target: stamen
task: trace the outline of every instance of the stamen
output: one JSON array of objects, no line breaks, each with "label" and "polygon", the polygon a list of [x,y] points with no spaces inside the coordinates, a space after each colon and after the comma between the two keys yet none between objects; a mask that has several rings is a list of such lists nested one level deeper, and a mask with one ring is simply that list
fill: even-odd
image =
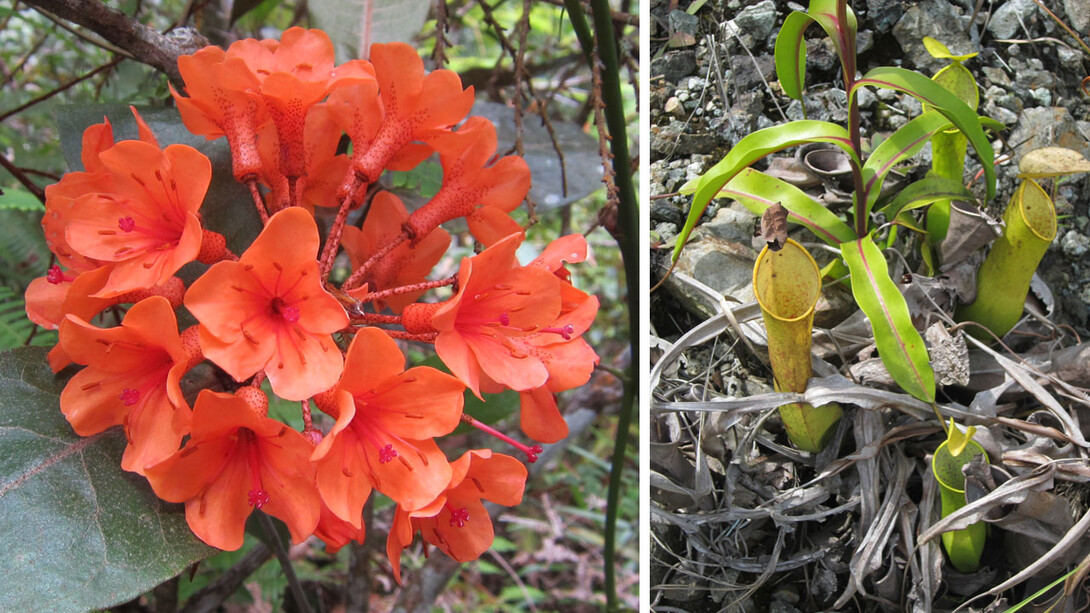
[{"label": "stamen", "polygon": [[510,326],[510,319],[508,313],[504,312],[501,312],[499,319],[501,326]]},{"label": "stamen", "polygon": [[528,463],[535,463],[544,449],[539,445],[527,446],[521,443],[491,427],[473,418],[467,414],[463,413],[461,421],[485,432],[513,446],[526,454]]},{"label": "stamen", "polygon": [[119,218],[118,223],[119,228],[123,231],[127,233],[132,232],[135,228],[135,223],[134,219],[130,215],[125,217]]},{"label": "stamen", "polygon": [[286,306],[281,309],[281,317],[288,323],[294,323],[298,321],[300,316],[300,312],[298,308],[293,306]]},{"label": "stamen", "polygon": [[65,277],[64,273],[58,265],[55,264],[49,268],[46,277],[48,282],[52,284],[60,284],[65,281]]},{"label": "stamen", "polygon": [[125,406],[132,406],[139,402],[140,394],[137,390],[130,388],[125,388],[120,395],[120,399]]},{"label": "stamen", "polygon": [[565,340],[571,340],[574,334],[574,326],[570,323],[558,328],[556,327],[543,328],[540,332],[552,333],[560,335]]},{"label": "stamen", "polygon": [[240,428],[238,432],[242,442],[247,448],[252,487],[248,493],[248,504],[259,510],[270,501],[270,496],[263,486],[259,467],[260,459],[255,433],[247,428]]}]

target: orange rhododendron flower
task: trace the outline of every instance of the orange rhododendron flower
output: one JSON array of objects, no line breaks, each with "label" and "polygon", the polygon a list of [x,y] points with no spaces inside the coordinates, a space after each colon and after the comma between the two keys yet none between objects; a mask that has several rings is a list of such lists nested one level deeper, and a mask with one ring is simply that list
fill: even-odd
[{"label": "orange rhododendron flower", "polygon": [[87,193],[75,199],[70,210],[65,236],[70,247],[80,255],[111,265],[110,277],[96,297],[110,297],[162,283],[183,266],[196,259],[201,249],[203,233],[198,213],[211,178],[211,165],[204,155],[186,145],[170,145],[164,150],[143,141],[123,141],[98,155],[110,177],[110,191]]},{"label": "orange rhododendron flower", "polygon": [[447,490],[427,507],[413,512],[398,506],[387,540],[387,551],[396,579],[400,584],[400,552],[412,541],[414,533],[419,529],[425,541],[434,545],[456,561],[465,562],[476,559],[491,546],[494,538],[494,531],[490,516],[482,503],[483,498],[509,507],[521,503],[527,474],[525,466],[515,458],[501,454],[494,454],[488,449],[469,451],[451,465],[453,474]]},{"label": "orange rhododendron flower", "polygon": [[307,460],[314,447],[302,435],[280,422],[258,414],[242,399],[231,395],[202,390],[194,407],[192,432],[186,446],[162,462],[147,469],[146,475],[158,497],[171,502],[185,502],[188,525],[200,539],[211,546],[226,550],[237,550],[242,544],[246,519],[255,507],[282,520],[289,529],[293,542],[299,543],[313,532],[319,520],[320,500],[314,485],[314,468]]},{"label": "orange rhododendron flower", "polygon": [[323,502],[319,521],[314,534],[324,542],[328,553],[334,554],[351,541],[355,541],[360,544],[364,543],[366,532],[364,525],[354,526],[349,522],[337,517]]},{"label": "orange rhododendron flower", "polygon": [[519,341],[556,321],[561,309],[561,281],[542,267],[516,267],[515,252],[523,238],[521,234],[510,236],[475,256],[463,259],[458,276],[458,293],[450,300],[437,304],[413,304],[406,307],[403,317],[407,331],[415,333],[439,331],[434,345],[442,361],[479,396],[482,377],[518,391],[524,391],[544,385],[550,373],[540,358],[528,352]]},{"label": "orange rhododendron flower", "polygon": [[82,436],[89,436],[116,425],[124,425],[128,443],[121,462],[123,469],[143,474],[146,468],[176,453],[190,427],[190,410],[180,390],[180,378],[201,358],[187,353],[180,338],[173,309],[167,300],[161,297],[153,297],[138,303],[129,310],[119,327],[100,329],[70,315],[60,328],[60,342],[68,356],[87,367],[74,375],[61,394],[60,407],[75,431]]},{"label": "orange rhododendron flower", "polygon": [[509,234],[521,232],[521,227],[507,215],[521,203],[530,188],[531,175],[527,163],[519,156],[506,156],[491,164],[488,162],[495,156],[497,143],[495,129],[488,118],[474,116],[469,118],[456,132],[436,136],[429,141],[439,153],[443,170],[443,184],[438,193],[427,203],[412,214],[407,224],[407,229],[414,240],[425,236],[441,223],[460,217],[466,217],[472,234],[486,246],[491,245]]},{"label": "orange rhododendron flower", "polygon": [[322,288],[316,256],[319,246],[319,236],[313,217],[302,208],[292,207],[274,215],[262,232],[237,262],[218,262],[193,283],[185,296],[185,305],[200,322],[200,342],[205,355],[238,381],[242,381],[264,369],[275,394],[290,400],[303,400],[332,387],[340,375],[344,358],[330,335],[348,325],[348,317],[340,303]]},{"label": "orange rhododendron flower", "polygon": [[372,44],[370,54],[381,99],[381,106],[375,96],[374,86],[367,84],[353,84],[332,94],[329,101],[339,124],[353,141],[353,171],[346,176],[340,197],[346,196],[360,178],[364,184],[373,184],[385,169],[409,170],[430,154],[432,148],[413,141],[423,141],[431,136],[434,130],[448,128],[463,119],[473,105],[473,88],[462,89],[459,75],[449,70],[438,70],[425,74],[423,63],[416,50],[404,43]]},{"label": "orange rhododendron flower", "polygon": [[373,487],[409,509],[416,509],[432,501],[448,484],[451,472],[447,459],[431,438],[451,433],[458,424],[462,409],[464,385],[453,377],[429,367],[417,367],[404,371],[404,357],[394,341],[379,328],[364,328],[359,331],[348,350],[344,372],[335,389],[314,399],[319,408],[336,418],[336,424],[317,447],[312,458],[317,464],[317,482],[324,501],[337,516],[358,527],[363,506]]},{"label": "orange rhododendron flower", "polygon": [[[415,244],[402,242],[369,269],[363,280],[368,286],[347,293],[362,300],[366,299],[367,291],[377,291],[424,282],[432,269],[449,247],[450,235],[445,230],[439,229]],[[401,234],[404,222],[409,218],[409,214],[400,199],[392,193],[384,191],[376,194],[370,205],[362,230],[351,226],[345,227],[342,237],[342,243],[350,257],[352,268],[356,269],[374,253]],[[378,309],[388,306],[396,313],[400,313],[405,306],[415,301],[425,290],[395,295],[376,302]]]}]

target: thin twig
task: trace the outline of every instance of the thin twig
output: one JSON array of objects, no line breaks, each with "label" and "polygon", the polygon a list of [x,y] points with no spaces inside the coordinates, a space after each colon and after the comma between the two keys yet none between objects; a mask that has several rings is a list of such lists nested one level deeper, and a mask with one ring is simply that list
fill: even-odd
[{"label": "thin twig", "polygon": [[0,122],[1,122],[22,111],[46,100],[62,92],[67,90],[81,82],[91,78],[107,70],[111,69],[121,62],[124,58],[118,57],[103,65],[96,68],[85,74],[59,86],[58,87],[8,111],[0,113]]},{"label": "thin twig", "polygon": [[296,575],[287,550],[269,516],[262,512],[257,514],[260,522],[269,539],[273,544],[273,550],[280,563],[292,594],[296,603],[296,608],[302,613],[311,613],[311,609]]},{"label": "thin twig", "polygon": [[44,190],[32,181],[24,172],[5,156],[0,155],[0,166],[2,166],[10,173],[29,191],[40,201],[45,204],[45,195]]}]

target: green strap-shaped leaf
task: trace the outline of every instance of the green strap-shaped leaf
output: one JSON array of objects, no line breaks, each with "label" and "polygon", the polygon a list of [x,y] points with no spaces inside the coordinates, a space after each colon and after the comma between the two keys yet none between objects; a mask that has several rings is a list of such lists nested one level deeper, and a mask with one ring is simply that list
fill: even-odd
[{"label": "green strap-shaped leaf", "polygon": [[[832,41],[842,64],[850,64],[850,68],[854,69],[855,61],[854,53],[857,30],[857,20],[851,8],[847,6],[845,0],[811,0],[807,14],[823,28]],[[842,25],[838,17],[838,3],[844,3],[845,13],[847,23]],[[847,53],[850,47],[851,54]]]},{"label": "green strap-shaped leaf", "polygon": [[959,183],[942,177],[930,176],[913,183],[903,189],[891,200],[879,210],[888,219],[893,219],[903,212],[924,206],[940,200],[961,200],[976,202],[976,198],[969,190]]},{"label": "green strap-shaped leaf", "polygon": [[797,11],[788,14],[777,36],[774,55],[775,59],[776,73],[784,93],[792,99],[801,100],[805,77],[806,47],[803,35],[807,27],[814,21],[809,15]]},{"label": "green strap-shaped leaf", "polygon": [[871,323],[879,355],[893,379],[910,395],[927,402],[935,402],[934,375],[923,339],[913,325],[906,301],[889,276],[886,261],[869,235],[860,239],[841,244],[841,253],[851,273],[853,295]]},{"label": "green strap-shaped leaf", "polygon": [[892,67],[879,67],[870,71],[854,85],[848,97],[855,96],[858,88],[866,85],[899,91],[909,94],[943,114],[969,139],[982,163],[987,179],[987,200],[993,199],[995,192],[996,177],[994,167],[994,151],[983,130],[981,118],[962,101],[940,85],[920,74],[900,68]]},{"label": "green strap-shaped leaf", "polygon": [[843,221],[823,205],[798,188],[780,179],[750,168],[745,168],[719,192],[720,196],[735,199],[756,215],[762,215],[767,208],[778,201],[789,211],[788,221],[802,225],[822,240],[836,248],[841,243],[857,238],[854,231]]},{"label": "green strap-shaped leaf", "polygon": [[865,163],[862,171],[864,191],[867,195],[865,214],[869,215],[880,194],[882,184],[886,175],[900,161],[919,152],[936,133],[950,126],[950,122],[943,114],[933,111],[928,111],[910,121],[895,132],[875,149]]},{"label": "green strap-shaped leaf", "polygon": [[769,154],[790,147],[809,142],[824,142],[836,144],[845,150],[853,161],[858,164],[847,130],[840,126],[828,122],[802,120],[758,130],[744,137],[727,154],[722,160],[700,177],[697,183],[693,202],[686,222],[680,233],[671,259],[676,261],[689,236],[709,203],[729,181],[745,168]]}]

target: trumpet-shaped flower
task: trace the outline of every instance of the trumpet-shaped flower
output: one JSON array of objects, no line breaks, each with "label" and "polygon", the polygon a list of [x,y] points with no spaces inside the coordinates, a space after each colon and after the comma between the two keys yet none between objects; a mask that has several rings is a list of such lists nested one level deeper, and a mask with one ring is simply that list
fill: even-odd
[{"label": "trumpet-shaped flower", "polygon": [[448,434],[457,426],[462,408],[464,385],[454,377],[428,367],[416,367],[404,371],[404,357],[392,338],[377,328],[363,328],[354,338],[348,351],[343,375],[335,388],[315,398],[317,407],[337,419],[335,425],[317,447],[311,459],[317,463],[317,483],[325,503],[336,516],[358,527],[363,506],[373,487],[409,509],[416,509],[432,501],[447,485],[451,476],[449,462],[431,438]]},{"label": "trumpet-shaped flower", "polygon": [[319,236],[313,217],[302,208],[292,207],[275,214],[260,235],[237,262],[220,261],[193,283],[185,295],[185,304],[200,322],[200,341],[205,355],[237,380],[242,381],[261,371],[265,371],[276,394],[288,400],[303,400],[332,387],[340,375],[344,358],[330,335],[348,325],[348,317],[340,303],[322,287],[316,256],[319,246]]},{"label": "trumpet-shaped flower", "polygon": [[194,407],[192,433],[184,448],[162,462],[147,469],[146,475],[156,494],[166,501],[185,503],[188,524],[195,534],[207,544],[225,550],[237,550],[242,544],[246,520],[254,508],[285,521],[294,543],[299,543],[313,533],[320,516],[320,499],[314,485],[314,468],[307,460],[314,447],[300,434],[278,421],[259,415],[242,399],[231,395],[202,390]]},{"label": "trumpet-shaped flower", "polygon": [[153,297],[140,302],[129,310],[119,327],[100,329],[70,314],[60,327],[60,343],[72,360],[88,366],[72,377],[60,396],[61,409],[78,435],[89,436],[116,425],[123,425],[128,442],[121,463],[123,469],[143,474],[147,467],[165,459],[178,450],[190,427],[190,409],[182,394],[179,380],[200,357],[187,354],[180,338],[173,309],[165,298]]},{"label": "trumpet-shaped flower", "polygon": [[521,228],[508,215],[525,197],[530,187],[531,175],[526,162],[519,156],[507,156],[489,164],[495,155],[497,143],[495,129],[489,119],[474,116],[469,118],[457,131],[436,136],[428,142],[439,152],[443,171],[443,185],[434,197],[410,216],[406,226],[411,238],[418,240],[425,236],[440,224],[459,217],[466,217],[472,234],[488,247],[510,234],[521,232]]},{"label": "trumpet-shaped flower", "polygon": [[[368,270],[363,280],[368,285],[361,291],[348,291],[353,296],[364,300],[368,291],[377,291],[424,282],[428,274],[446,251],[450,243],[450,235],[445,230],[439,229],[415,244],[402,242]],[[376,194],[371,203],[362,230],[351,226],[345,227],[341,242],[349,255],[353,269],[359,267],[373,253],[400,235],[405,222],[410,216],[399,198],[390,192],[384,191]],[[388,305],[395,313],[400,313],[405,306],[413,302],[424,290],[391,296],[377,303],[378,309]]]},{"label": "trumpet-shaped flower", "polygon": [[555,275],[539,266],[521,267],[516,265],[515,252],[522,240],[522,234],[510,236],[475,256],[463,259],[458,276],[459,291],[453,298],[437,305],[415,303],[406,307],[402,317],[407,331],[415,333],[437,331],[436,350],[443,362],[479,397],[482,377],[518,391],[525,391],[544,385],[550,374],[540,357],[526,351],[525,338],[556,322],[561,312],[561,282]]},{"label": "trumpet-shaped flower", "polygon": [[354,83],[331,94],[329,101],[339,124],[353,141],[352,171],[346,177],[341,189],[342,198],[352,191],[359,180],[366,184],[373,184],[385,169],[409,170],[430,154],[431,148],[419,142],[429,139],[435,131],[448,128],[464,118],[473,104],[473,88],[463,90],[459,76],[450,70],[438,70],[425,74],[423,63],[416,50],[404,43],[372,44],[369,58],[373,65],[380,99],[375,95],[375,85]]},{"label": "trumpet-shaped flower", "polygon": [[400,583],[400,552],[412,541],[414,533],[419,530],[424,540],[436,546],[453,559],[463,563],[476,559],[491,546],[494,538],[494,529],[483,499],[507,506],[518,505],[522,499],[527,473],[525,466],[515,458],[501,454],[494,454],[489,450],[470,450],[452,464],[452,476],[448,487],[432,504],[416,511],[410,511],[398,506],[387,540],[387,551],[396,579]]}]

